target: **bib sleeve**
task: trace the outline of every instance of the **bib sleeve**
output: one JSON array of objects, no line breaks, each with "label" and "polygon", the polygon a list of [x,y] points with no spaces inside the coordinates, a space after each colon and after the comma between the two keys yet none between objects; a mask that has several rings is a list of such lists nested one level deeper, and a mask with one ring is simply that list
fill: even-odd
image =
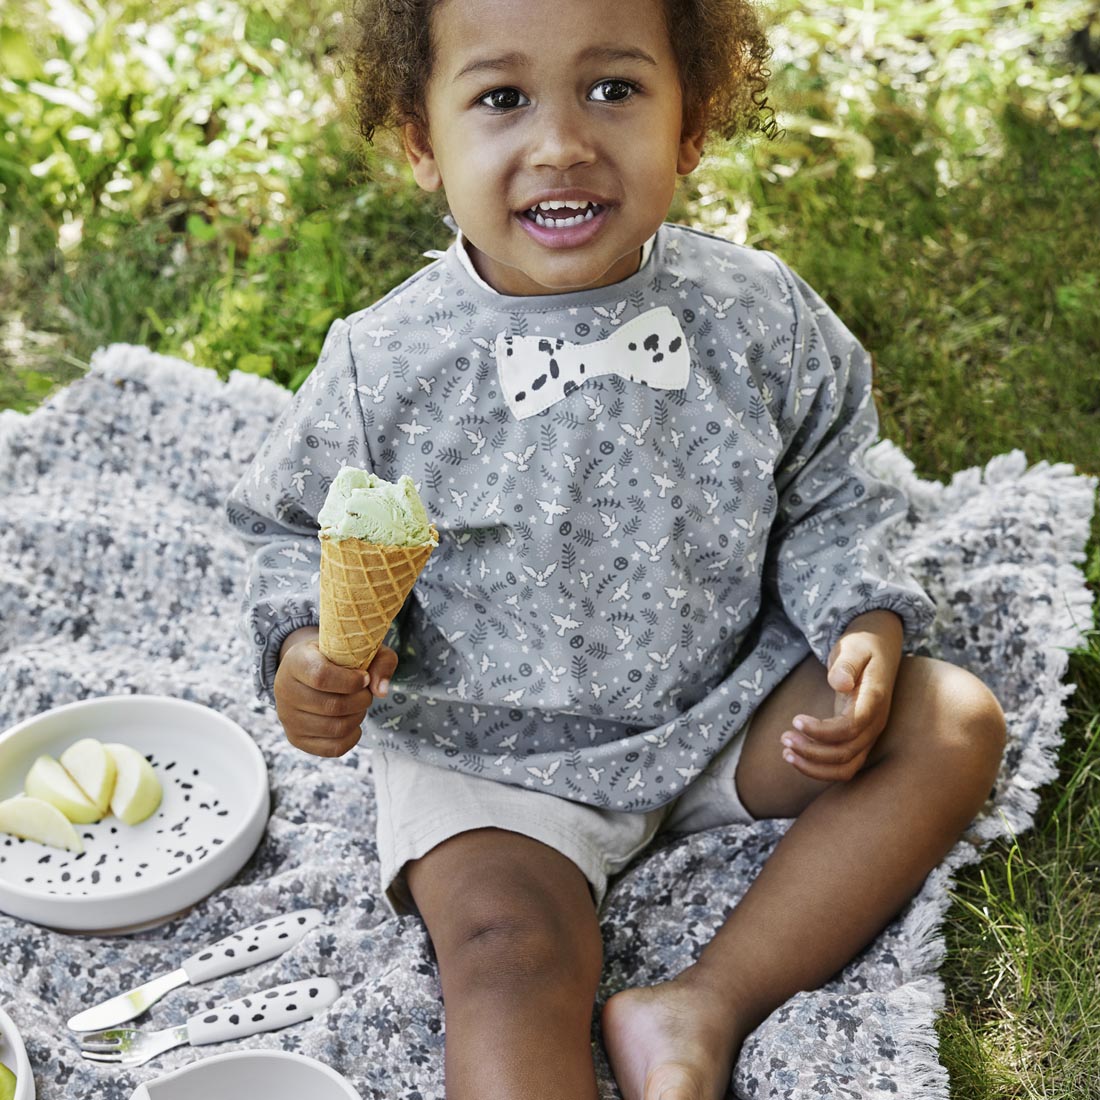
[{"label": "bib sleeve", "polygon": [[317,516],[334,477],[345,464],[369,468],[365,427],[348,323],[337,319],[329,329],[317,365],[279,417],[248,468],[226,500],[228,524],[254,549],[250,560],[242,606],[242,628],[253,649],[256,696],[274,703],[273,685],[282,643],[293,630],[318,623],[320,552]]},{"label": "bib sleeve", "polygon": [[887,609],[901,617],[907,639],[921,635],[934,618],[935,604],[891,553],[891,529],[908,509],[902,491],[872,476],[862,465],[866,449],[878,439],[879,425],[872,393],[871,357],[820,296],[795,273],[780,265],[791,294],[794,316],[790,378],[779,431],[787,442],[774,474],[779,500],[765,579],[790,619],[802,631],[816,656],[824,664],[832,647],[855,617],[872,610]]}]

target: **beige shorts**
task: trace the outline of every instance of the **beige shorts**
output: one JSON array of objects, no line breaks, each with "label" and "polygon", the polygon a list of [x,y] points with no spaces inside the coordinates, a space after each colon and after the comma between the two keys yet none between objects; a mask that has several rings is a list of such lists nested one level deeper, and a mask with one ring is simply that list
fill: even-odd
[{"label": "beige shorts", "polygon": [[377,795],[378,828],[377,833],[382,888],[387,904],[396,916],[417,911],[405,880],[404,867],[452,836],[474,829],[496,827],[532,837],[562,853],[576,864],[589,881],[597,908],[602,904],[610,877],[620,871],[651,842],[658,832],[696,832],[725,825],[754,821],[738,797],[734,777],[747,732],[745,728],[727,745],[680,797],[646,814],[609,811],[534,790],[428,765],[408,755],[375,748],[371,752],[372,772]]}]

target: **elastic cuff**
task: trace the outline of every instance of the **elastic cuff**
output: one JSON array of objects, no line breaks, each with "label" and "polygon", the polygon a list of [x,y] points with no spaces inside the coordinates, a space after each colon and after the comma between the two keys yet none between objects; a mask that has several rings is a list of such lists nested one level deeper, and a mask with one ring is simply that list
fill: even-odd
[{"label": "elastic cuff", "polygon": [[814,645],[815,653],[823,664],[827,664],[827,658],[833,647],[848,628],[854,619],[871,611],[882,610],[893,612],[902,620],[904,639],[909,640],[923,635],[935,618],[936,606],[929,597],[895,595],[882,598],[872,598],[846,611],[843,615],[838,617],[829,633],[824,640],[825,646],[822,654]]}]

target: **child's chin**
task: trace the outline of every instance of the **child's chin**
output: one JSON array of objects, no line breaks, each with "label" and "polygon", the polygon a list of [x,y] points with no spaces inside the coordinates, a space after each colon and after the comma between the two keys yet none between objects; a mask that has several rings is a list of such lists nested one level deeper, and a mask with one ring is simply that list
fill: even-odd
[{"label": "child's chin", "polygon": [[588,281],[578,282],[574,279],[563,281],[559,283],[549,283],[543,284],[540,290],[527,292],[533,294],[579,294],[613,285],[623,280],[605,275]]},{"label": "child's chin", "polygon": [[641,246],[630,250],[609,263],[606,258],[581,265],[579,271],[575,256],[572,264],[566,264],[564,255],[562,267],[563,273],[559,278],[554,279],[551,273],[547,271],[547,279],[554,282],[553,292],[570,292],[579,293],[611,286],[630,278],[640,269]]}]

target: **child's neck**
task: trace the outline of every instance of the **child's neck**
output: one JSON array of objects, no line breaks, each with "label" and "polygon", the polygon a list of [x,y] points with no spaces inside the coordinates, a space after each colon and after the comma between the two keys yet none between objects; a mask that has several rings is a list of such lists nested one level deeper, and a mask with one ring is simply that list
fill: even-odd
[{"label": "child's neck", "polygon": [[[492,294],[504,297],[508,296],[491,285],[477,266],[478,251],[469,242],[462,231],[457,229],[457,251],[459,258],[473,279],[485,290]],[[623,278],[629,278],[636,274],[647,261],[654,245],[656,234],[638,250],[635,263],[630,273]],[[568,297],[563,293],[562,297]]]}]

